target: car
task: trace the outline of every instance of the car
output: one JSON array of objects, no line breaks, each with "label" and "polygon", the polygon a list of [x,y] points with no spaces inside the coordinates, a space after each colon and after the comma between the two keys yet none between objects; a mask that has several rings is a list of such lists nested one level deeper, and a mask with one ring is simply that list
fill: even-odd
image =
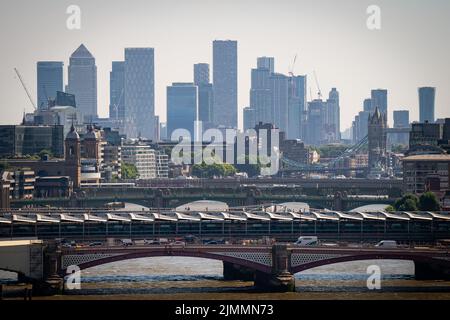
[{"label": "car", "polygon": [[102,242],[93,242],[88,245],[91,247],[102,246],[103,245]]},{"label": "car", "polygon": [[176,241],[171,244],[176,245],[183,245],[183,247],[186,243],[183,241]]},{"label": "car", "polygon": [[149,245],[159,245],[161,244],[160,241],[156,240],[144,240],[144,244]]},{"label": "car", "polygon": [[398,246],[397,242],[394,240],[383,240],[379,242],[375,245],[375,247],[380,248],[397,248]]},{"label": "car", "polygon": [[219,243],[217,241],[213,240],[209,241],[208,241],[203,244],[207,245],[216,245]]}]

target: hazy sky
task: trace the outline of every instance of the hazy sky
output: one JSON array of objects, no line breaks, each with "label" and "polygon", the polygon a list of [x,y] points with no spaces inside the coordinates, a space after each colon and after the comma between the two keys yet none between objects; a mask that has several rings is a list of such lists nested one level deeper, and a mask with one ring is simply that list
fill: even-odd
[{"label": "hazy sky", "polygon": [[[32,0],[2,0],[0,11],[0,37],[2,45],[0,64],[0,103],[2,124],[20,122],[24,108],[29,112],[33,110],[13,70],[17,66],[36,101],[36,62],[40,60],[53,60],[64,61],[65,83],[69,56],[83,42],[95,57],[98,70],[98,107],[100,116],[108,116],[109,94],[109,74],[112,60],[123,60],[125,47],[155,47],[156,113],[165,121],[166,97],[166,86],[174,82],[193,81],[193,64],[200,62],[212,63],[212,40],[217,39],[233,39],[238,41],[238,74],[239,124],[243,123],[241,109],[249,104],[250,69],[256,65],[256,56],[274,56],[276,72],[287,73],[294,56],[299,54],[294,72],[298,74],[309,74],[308,85],[316,98],[317,90],[312,75],[315,69],[323,93],[326,97],[333,86],[338,88],[341,100],[341,130],[349,127],[355,114],[362,109],[362,100],[370,95],[371,88],[385,88],[389,89],[388,102],[390,123],[392,124],[392,110],[407,109],[411,111],[411,120],[418,120],[418,86],[437,86],[436,117],[450,116],[450,0],[338,0],[147,0]],[[371,31],[366,28],[367,8],[371,3],[381,7],[381,31]],[[81,30],[66,29],[67,7],[73,3],[81,7]]]}]

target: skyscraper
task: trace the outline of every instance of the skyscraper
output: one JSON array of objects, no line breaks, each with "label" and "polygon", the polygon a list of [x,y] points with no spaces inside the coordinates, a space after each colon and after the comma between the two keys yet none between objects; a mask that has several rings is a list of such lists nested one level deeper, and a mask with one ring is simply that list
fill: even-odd
[{"label": "skyscraper", "polygon": [[408,128],[409,126],[409,111],[407,110],[396,110],[393,112],[394,124],[394,128]]},{"label": "skyscraper", "polygon": [[300,75],[298,76],[291,76],[289,79],[289,90],[288,95],[289,99],[288,126],[288,131],[287,135],[289,139],[304,139],[305,114],[307,109],[307,105],[306,90],[307,80],[306,75]]},{"label": "skyscraper", "polygon": [[214,98],[214,94],[213,85],[209,81],[209,64],[203,63],[194,64],[194,83],[198,88],[198,117],[199,121],[202,121],[202,125],[204,130],[213,127],[213,118]]},{"label": "skyscraper", "polygon": [[381,113],[387,116],[388,112],[387,94],[387,90],[383,89],[376,89],[371,91],[371,113],[375,112],[375,109],[378,108]]},{"label": "skyscraper", "polygon": [[320,99],[316,99],[308,103],[308,120],[306,140],[308,144],[317,146],[323,144],[325,137],[325,129],[324,131],[325,126],[326,108],[326,103]]},{"label": "skyscraper", "polygon": [[272,57],[258,57],[257,60],[257,68],[260,69],[265,69],[269,70],[270,73],[274,73],[274,58]]},{"label": "skyscraper", "polygon": [[110,102],[109,115],[110,119],[119,120],[124,120],[125,116],[125,94],[124,90],[125,80],[125,62],[121,61],[112,61],[112,70],[110,73]]},{"label": "skyscraper", "polygon": [[270,70],[266,68],[251,69],[251,78],[250,101],[250,108],[255,110],[255,119],[256,123],[262,122],[263,123],[274,123],[274,116],[272,108],[272,98],[270,86]]},{"label": "skyscraper", "polygon": [[237,128],[237,45],[237,41],[227,40],[215,40],[213,43],[213,74],[214,96],[214,106],[213,110],[214,122],[215,126],[222,126],[232,128]]},{"label": "skyscraper", "polygon": [[197,119],[198,99],[197,101],[198,87],[193,83],[173,83],[172,86],[167,86],[167,136],[170,141],[173,130],[180,129],[185,129],[189,131],[192,141],[194,138],[194,123]]},{"label": "skyscraper", "polygon": [[194,64],[194,84],[198,86],[198,85],[203,84],[209,84],[210,82],[210,77],[209,64],[205,63],[197,63],[199,64]]},{"label": "skyscraper", "polygon": [[328,142],[340,142],[340,113],[339,96],[339,92],[335,89],[337,88],[333,88],[329,93],[329,97],[327,101],[326,110],[326,122],[325,126],[326,134],[326,138]]},{"label": "skyscraper", "polygon": [[372,113],[374,110],[372,108],[372,100],[370,99],[365,99],[363,103],[363,111],[370,112]]},{"label": "skyscraper", "polygon": [[95,59],[82,43],[71,55],[68,70],[68,85],[65,91],[75,95],[75,98],[77,107],[84,116],[84,121],[90,122],[97,117],[97,68],[95,63]]},{"label": "skyscraper", "polygon": [[[410,127],[409,118],[409,111],[407,110],[397,110],[393,112],[394,124],[394,128],[408,128]],[[409,133],[404,132],[406,133],[400,132],[402,133],[397,133],[391,134],[391,138],[392,142],[397,144],[408,145],[409,143]]]},{"label": "skyscraper", "polygon": [[250,107],[245,107],[243,110],[243,126],[244,132],[249,129],[254,129],[257,123],[256,120],[256,110]]},{"label": "skyscraper", "polygon": [[155,139],[156,137],[154,105],[155,105],[154,88],[154,48],[125,48],[125,132],[129,138],[141,136],[150,139]]},{"label": "skyscraper", "polygon": [[56,100],[57,91],[63,91],[63,62],[53,61],[38,61],[37,64],[37,104],[38,109],[43,109],[47,108],[48,104],[48,99]]},{"label": "skyscraper", "polygon": [[273,123],[277,128],[286,133],[288,132],[288,118],[289,114],[288,110],[288,106],[289,78],[282,74],[277,73],[273,73],[270,77],[270,89],[272,97]]},{"label": "skyscraper", "polygon": [[422,87],[418,89],[419,91],[419,100],[420,118],[420,122],[423,123],[427,121],[431,123],[435,121],[435,91],[436,91],[434,87]]}]

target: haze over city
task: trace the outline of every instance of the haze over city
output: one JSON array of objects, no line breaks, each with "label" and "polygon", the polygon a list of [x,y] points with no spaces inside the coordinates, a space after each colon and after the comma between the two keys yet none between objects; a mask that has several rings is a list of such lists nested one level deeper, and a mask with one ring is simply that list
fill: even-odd
[{"label": "haze over city", "polygon": [[[238,108],[239,127],[242,127],[242,108],[249,105],[250,69],[256,67],[256,57],[272,55],[275,59],[275,71],[287,74],[296,54],[294,74],[308,74],[308,97],[311,88],[313,98],[318,97],[312,70],[316,71],[322,93],[326,95],[335,86],[340,92],[341,131],[348,129],[355,114],[362,110],[363,99],[370,97],[370,89],[383,88],[388,90],[389,122],[392,126],[392,110],[409,109],[411,121],[418,120],[418,86],[436,86],[436,118],[445,117],[450,104],[450,72],[448,63],[450,24],[446,16],[450,10],[450,2],[441,0],[427,1],[376,1],[381,10],[381,30],[370,30],[366,26],[367,15],[366,10],[372,1],[234,1],[117,1],[21,1],[11,3],[0,12],[0,36],[4,43],[1,63],[2,71],[0,77],[2,114],[0,124],[17,123],[21,120],[23,110],[32,111],[29,101],[13,71],[14,66],[18,68],[33,97],[36,98],[36,62],[42,60],[64,61],[64,77],[67,84],[68,57],[83,42],[97,60],[98,115],[108,117],[109,95],[109,76],[111,61],[124,59],[124,47],[151,47],[155,49],[155,112],[164,122],[166,114],[166,87],[173,82],[193,82],[193,63],[205,62],[212,65],[212,41],[216,39],[230,39],[238,41]],[[74,3],[81,8],[81,30],[68,30],[66,8]]]}]

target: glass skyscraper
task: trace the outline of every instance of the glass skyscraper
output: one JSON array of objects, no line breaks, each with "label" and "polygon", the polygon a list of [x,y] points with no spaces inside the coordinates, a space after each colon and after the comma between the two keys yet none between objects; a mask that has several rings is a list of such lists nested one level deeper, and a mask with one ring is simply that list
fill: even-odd
[{"label": "glass skyscraper", "polygon": [[379,111],[387,116],[388,109],[387,96],[387,90],[383,89],[376,89],[371,91],[371,113],[372,111],[373,113],[378,106]]},{"label": "glass skyscraper", "polygon": [[82,43],[73,53],[70,58],[70,61],[68,69],[68,85],[65,92],[74,94],[77,108],[83,114],[85,122],[90,122],[97,117],[97,68],[95,63],[95,59]]},{"label": "glass skyscraper", "polygon": [[170,141],[173,130],[180,129],[186,129],[190,134],[192,142],[194,138],[194,123],[197,119],[198,97],[198,87],[193,83],[173,83],[172,86],[167,86],[167,136]]},{"label": "glass skyscraper", "polygon": [[135,138],[139,136],[151,139],[155,139],[157,130],[155,130],[155,116],[154,107],[155,103],[154,90],[154,48],[125,48],[125,55],[125,132],[129,138]]},{"label": "glass skyscraper", "polygon": [[109,115],[110,119],[119,120],[123,120],[125,117],[125,94],[124,90],[125,80],[125,62],[121,61],[112,61],[112,70],[110,73],[110,102]]},{"label": "glass skyscraper", "polygon": [[417,90],[419,90],[419,100],[420,122],[423,123],[427,121],[431,123],[435,121],[435,87],[422,87]]},{"label": "glass skyscraper", "polygon": [[198,88],[198,120],[202,122],[203,130],[209,129],[214,126],[213,124],[214,90],[213,86],[210,82],[209,71],[209,64],[205,63],[201,63],[197,64],[194,64],[194,83]]},{"label": "glass skyscraper", "polygon": [[37,104],[38,109],[46,109],[48,105],[48,101],[49,99],[53,100],[56,99],[57,91],[63,91],[63,62],[55,61],[38,61],[37,64]]},{"label": "glass skyscraper", "polygon": [[237,128],[237,107],[238,103],[237,92],[237,41],[227,40],[215,40],[213,43],[213,74],[214,96],[214,103],[213,114],[215,126],[223,126],[229,128]]}]

